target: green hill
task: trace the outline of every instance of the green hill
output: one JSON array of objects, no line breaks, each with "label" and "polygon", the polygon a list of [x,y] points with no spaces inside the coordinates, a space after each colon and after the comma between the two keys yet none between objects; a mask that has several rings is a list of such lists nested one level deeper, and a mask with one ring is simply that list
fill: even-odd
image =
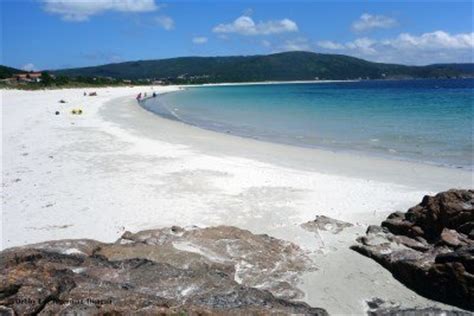
[{"label": "green hill", "polygon": [[240,82],[302,80],[327,79],[355,79],[362,78],[366,79],[413,78],[440,78],[465,76],[471,74],[458,67],[451,67],[447,65],[415,66],[408,66],[393,64],[376,63],[349,56],[296,51],[267,55],[218,57],[185,57],[155,60],[148,60],[119,63],[90,67],[66,69],[51,71],[53,74],[74,77],[80,76],[87,77],[107,77],[123,79],[147,79],[170,78],[192,82]]},{"label": "green hill", "polygon": [[27,72],[22,70],[0,65],[0,79],[2,79],[9,78],[13,76],[13,74],[23,73]]},{"label": "green hill", "polygon": [[463,72],[463,73],[474,74],[474,63],[453,63],[449,64],[437,64],[431,65],[431,67],[446,68],[457,70]]}]

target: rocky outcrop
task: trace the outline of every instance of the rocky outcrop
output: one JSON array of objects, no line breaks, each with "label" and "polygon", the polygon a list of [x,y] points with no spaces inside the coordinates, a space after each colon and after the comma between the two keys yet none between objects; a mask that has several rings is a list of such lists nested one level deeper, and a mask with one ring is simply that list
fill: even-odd
[{"label": "rocky outcrop", "polygon": [[391,271],[394,276],[409,287],[426,297],[457,306],[470,310],[474,310],[474,238],[473,234],[474,220],[474,190],[451,190],[432,196],[425,196],[421,203],[411,208],[405,213],[398,212],[392,214],[379,226],[369,226],[366,235],[357,239],[358,243],[350,248],[375,260]]},{"label": "rocky outcrop", "polygon": [[335,219],[322,215],[317,215],[315,220],[307,222],[308,223],[301,224],[301,227],[308,231],[314,232],[323,231],[328,231],[336,234],[340,232],[345,229],[353,226],[353,224]]},{"label": "rocky outcrop", "polygon": [[446,192],[440,193],[433,197],[429,196],[425,196],[421,203],[411,208],[405,213],[396,212],[390,215],[382,224],[383,227],[387,227],[392,233],[399,235],[404,235],[411,238],[422,238],[431,243],[438,242],[442,236],[443,232],[449,231],[459,238],[461,233],[466,237],[474,238],[474,190],[451,190]]},{"label": "rocky outcrop", "polygon": [[295,287],[299,273],[311,268],[311,263],[302,250],[293,244],[264,235],[255,235],[247,231],[231,227],[222,227],[185,229],[178,227],[124,234],[117,242],[110,244],[89,240],[61,240],[3,250],[0,266],[0,313],[5,314],[136,314],[250,314],[264,315],[269,313],[327,315],[323,309],[310,307],[306,304],[289,300],[302,295]]},{"label": "rocky outcrop", "polygon": [[370,316],[414,316],[418,315],[433,316],[469,316],[473,313],[455,310],[449,310],[431,307],[425,308],[405,308],[401,306],[397,303],[389,301],[385,301],[379,298],[374,298],[366,302],[369,309],[367,313]]}]

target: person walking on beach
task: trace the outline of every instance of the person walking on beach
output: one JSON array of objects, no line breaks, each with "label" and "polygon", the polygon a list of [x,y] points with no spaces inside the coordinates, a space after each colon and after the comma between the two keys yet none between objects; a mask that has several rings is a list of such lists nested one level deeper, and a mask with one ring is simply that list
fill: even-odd
[{"label": "person walking on beach", "polygon": [[139,101],[141,100],[141,91],[137,96],[136,98],[138,102]]}]

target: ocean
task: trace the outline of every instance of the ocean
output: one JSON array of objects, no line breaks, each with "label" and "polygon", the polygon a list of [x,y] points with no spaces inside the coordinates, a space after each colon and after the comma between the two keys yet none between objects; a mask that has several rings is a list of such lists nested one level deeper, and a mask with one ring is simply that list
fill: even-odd
[{"label": "ocean", "polygon": [[396,159],[409,160],[458,168],[473,169],[473,97],[474,79],[447,79],[443,80],[413,80],[316,83],[301,83],[190,87],[183,91],[165,94],[143,102],[145,108],[159,115],[215,131],[277,143],[380,156]]}]

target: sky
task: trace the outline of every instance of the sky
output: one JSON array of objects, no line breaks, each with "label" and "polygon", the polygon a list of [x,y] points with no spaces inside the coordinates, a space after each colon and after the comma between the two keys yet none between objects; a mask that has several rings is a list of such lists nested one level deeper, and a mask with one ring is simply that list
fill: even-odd
[{"label": "sky", "polygon": [[268,54],[286,51],[299,50],[349,55],[366,59],[371,61],[420,65],[449,62],[472,62],[474,45],[473,20],[473,5],[471,1],[356,1],[261,0],[257,1],[206,1],[108,0],[1,0],[0,4],[1,16],[1,49],[0,64],[28,70],[39,70],[78,67],[135,60],[158,59],[185,56],[214,56]]}]

